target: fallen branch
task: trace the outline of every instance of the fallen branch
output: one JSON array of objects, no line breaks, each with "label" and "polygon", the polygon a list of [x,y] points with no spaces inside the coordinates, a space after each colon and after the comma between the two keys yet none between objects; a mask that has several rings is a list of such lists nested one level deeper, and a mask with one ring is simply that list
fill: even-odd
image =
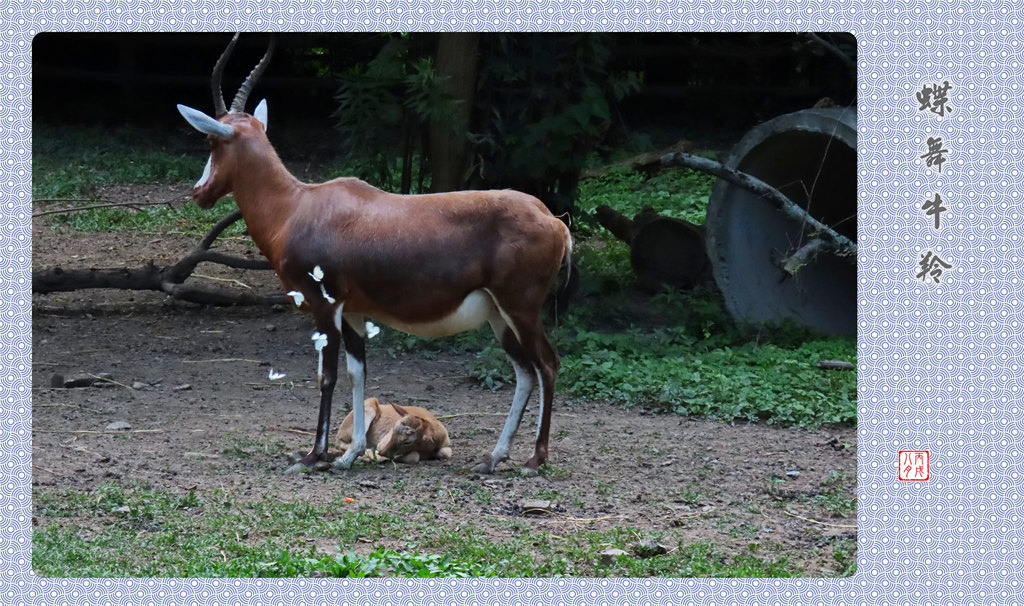
[{"label": "fallen branch", "polygon": [[33,271],[32,291],[38,293],[46,293],[95,288],[162,291],[175,298],[200,304],[217,305],[269,305],[286,303],[290,300],[282,293],[264,294],[241,292],[226,288],[186,281],[189,277],[209,277],[194,273],[195,268],[202,262],[211,262],[242,269],[271,269],[269,262],[264,259],[246,259],[208,250],[210,246],[223,231],[242,217],[241,212],[236,210],[222,218],[207,232],[194,249],[171,266],[157,266],[151,262],[143,267],[102,269],[74,269],[66,270],[58,266]]},{"label": "fallen branch", "polygon": [[548,520],[552,523],[593,523],[615,519],[627,519],[627,516],[623,515],[611,515],[594,518],[578,518],[562,514],[552,511],[547,511],[547,512],[560,517],[564,519],[556,520]]},{"label": "fallen branch", "polygon": [[266,427],[265,431],[284,432],[293,433],[310,436],[316,436],[315,432],[311,432],[303,430],[286,428]]},{"label": "fallen branch", "polygon": [[219,358],[221,359],[198,360],[183,360],[182,363],[211,363],[234,362],[246,362],[260,364],[264,364],[264,362],[259,360],[239,358]]},{"label": "fallen branch", "polygon": [[163,433],[164,429],[136,430],[58,430],[36,429],[32,429],[32,433],[76,434],[80,435],[91,434],[97,435],[102,434],[119,435],[141,433]]},{"label": "fallen branch", "polygon": [[204,279],[214,281],[235,284],[244,288],[251,290],[252,287],[236,279],[220,278],[212,276],[197,273],[193,273],[192,276],[196,278]]},{"label": "fallen branch", "polygon": [[114,380],[110,378],[97,375],[90,373],[84,373],[87,375],[94,378],[98,382],[104,382],[109,383],[123,387],[127,389],[133,389],[129,386]]},{"label": "fallen branch", "polygon": [[661,157],[661,164],[670,166],[676,165],[711,174],[760,196],[788,216],[802,225],[808,225],[813,236],[827,244],[836,255],[849,259],[852,263],[856,262],[857,246],[853,241],[837,232],[814,217],[776,188],[760,179],[711,160],[690,154],[682,153],[672,153]]},{"label": "fallen branch", "polygon": [[[187,199],[182,196],[178,196],[167,200],[155,202],[137,202],[105,203],[85,206],[51,210],[38,212],[32,214],[32,218],[48,215],[69,213],[100,208],[115,207],[133,207],[166,205],[170,206],[175,202],[183,202]],[[86,199],[43,199],[33,201],[34,203],[50,201],[86,201]]]},{"label": "fallen branch", "polygon": [[809,522],[817,524],[831,527],[844,528],[849,528],[856,529],[858,525],[847,525],[835,524],[823,522],[802,516],[791,512],[787,510],[784,510],[783,513],[790,516]]},{"label": "fallen branch", "polygon": [[448,419],[457,417],[470,416],[507,416],[506,413],[475,412],[471,412],[469,413],[458,413],[447,415],[437,416],[436,419]]}]

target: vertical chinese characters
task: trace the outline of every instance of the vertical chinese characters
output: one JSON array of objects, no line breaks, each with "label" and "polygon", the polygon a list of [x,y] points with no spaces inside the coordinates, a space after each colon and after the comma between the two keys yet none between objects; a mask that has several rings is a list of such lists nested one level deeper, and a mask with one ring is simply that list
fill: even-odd
[{"label": "vertical chinese characters", "polygon": [[[940,84],[926,84],[915,94],[919,111],[929,111],[941,120],[953,111],[949,94],[953,86],[947,80]],[[915,278],[924,282],[932,281],[938,285],[943,271],[952,268],[952,264],[944,260],[932,251],[930,250],[921,253],[918,263],[919,269]],[[932,168],[940,174],[950,150],[943,146],[943,138],[939,136],[933,137],[929,136],[926,140],[926,152],[919,156],[924,162],[926,168]],[[927,217],[932,218],[935,231],[942,228],[942,213],[949,210],[944,204],[943,196],[937,191],[932,199],[926,199],[920,207]]]}]

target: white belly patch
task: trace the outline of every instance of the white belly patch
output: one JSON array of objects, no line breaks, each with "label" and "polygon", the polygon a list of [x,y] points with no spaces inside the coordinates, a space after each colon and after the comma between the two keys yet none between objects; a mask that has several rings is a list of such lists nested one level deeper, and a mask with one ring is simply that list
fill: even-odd
[{"label": "white belly patch", "polygon": [[374,319],[385,325],[410,334],[426,337],[437,337],[448,336],[476,328],[496,315],[498,311],[491,296],[484,289],[477,289],[468,295],[454,312],[436,321],[423,323],[408,323],[389,318],[380,317]]}]

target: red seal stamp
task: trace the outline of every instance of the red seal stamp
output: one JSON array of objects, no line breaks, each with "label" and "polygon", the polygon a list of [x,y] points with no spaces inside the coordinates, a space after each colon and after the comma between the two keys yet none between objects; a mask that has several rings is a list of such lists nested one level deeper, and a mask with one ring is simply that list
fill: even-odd
[{"label": "red seal stamp", "polygon": [[898,479],[905,481],[921,481],[928,480],[930,476],[929,465],[930,460],[929,451],[899,451],[898,470]]}]

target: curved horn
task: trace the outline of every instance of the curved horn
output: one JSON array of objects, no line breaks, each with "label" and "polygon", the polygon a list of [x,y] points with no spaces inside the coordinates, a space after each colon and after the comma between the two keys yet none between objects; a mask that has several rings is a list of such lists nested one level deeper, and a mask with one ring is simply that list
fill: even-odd
[{"label": "curved horn", "polygon": [[243,112],[249,94],[268,64],[274,50],[275,40],[273,36],[271,36],[267,51],[261,60],[254,68],[240,87],[233,101],[229,110],[230,113]]},{"label": "curved horn", "polygon": [[236,33],[214,66],[211,78],[211,86],[214,103],[215,117],[218,118],[222,117],[228,113],[224,100],[221,88],[222,75],[227,62],[239,37],[239,33]]}]

